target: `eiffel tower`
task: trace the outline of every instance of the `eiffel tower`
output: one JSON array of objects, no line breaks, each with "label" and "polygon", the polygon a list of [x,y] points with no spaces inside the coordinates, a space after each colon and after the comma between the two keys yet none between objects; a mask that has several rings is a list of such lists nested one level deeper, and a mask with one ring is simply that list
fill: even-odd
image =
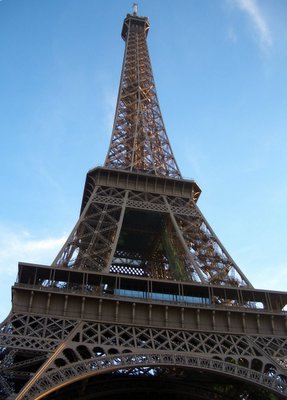
[{"label": "eiffel tower", "polygon": [[254,289],[217,237],[197,206],[201,190],[195,181],[183,179],[173,154],[165,129],[156,92],[146,40],[149,28],[148,18],[139,16],[135,5],[133,14],[128,14],[123,22],[122,37],[126,45],[111,141],[104,166],[92,169],[87,174],[79,220],[51,266],[19,263],[18,277],[12,289],[12,311],[0,326],[1,399],[33,400],[106,399],[169,399],[214,400],[235,399],[248,400],[263,399],[287,399],[287,316],[283,309],[287,303],[287,293]]}]

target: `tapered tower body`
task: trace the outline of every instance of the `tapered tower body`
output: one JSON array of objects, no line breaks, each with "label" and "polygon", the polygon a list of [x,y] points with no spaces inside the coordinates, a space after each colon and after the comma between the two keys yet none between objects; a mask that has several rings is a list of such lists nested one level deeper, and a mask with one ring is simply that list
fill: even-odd
[{"label": "tapered tower body", "polygon": [[128,14],[123,23],[122,37],[125,42],[125,51],[112,135],[104,166],[92,169],[87,175],[79,220],[51,266],[20,263],[17,281],[12,289],[13,296],[12,311],[0,327],[1,353],[0,399],[110,399],[115,398],[164,399],[287,399],[286,379],[287,329],[286,316],[283,310],[287,302],[287,293],[256,290],[225,249],[198,208],[197,203],[201,190],[195,181],[183,179],[172,151],[161,114],[147,46],[148,18],[138,16],[135,8],[133,15]]}]

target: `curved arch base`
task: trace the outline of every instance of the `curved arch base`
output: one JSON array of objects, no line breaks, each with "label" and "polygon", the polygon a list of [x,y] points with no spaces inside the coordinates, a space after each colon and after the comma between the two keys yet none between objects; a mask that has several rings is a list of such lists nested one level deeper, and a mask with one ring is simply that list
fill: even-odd
[{"label": "curved arch base", "polygon": [[98,375],[82,380],[61,388],[54,392],[44,397],[45,400],[69,400],[75,398],[79,400],[111,400],[116,398],[118,400],[162,400],[236,400],[240,399],[245,400],[278,400],[281,398],[261,388],[256,387],[231,378],[209,373],[205,371],[196,371],[184,368],[176,368],[172,367],[168,368],[152,368],[144,367],[125,370],[120,370],[110,373]]},{"label": "curved arch base", "polygon": [[[223,361],[180,354],[148,354],[118,354],[102,357],[90,358],[83,361],[73,363],[60,367],[49,369],[31,385],[26,387],[18,398],[23,400],[58,399],[66,399],[77,398],[81,400],[91,399],[94,397],[86,397],[86,388],[89,382],[97,382],[110,375],[113,379],[123,377],[133,382],[135,378],[148,378],[150,383],[164,380],[169,385],[175,378],[180,387],[189,387],[187,399],[224,399],[223,395],[228,391],[229,399],[254,400],[265,400],[286,399],[286,381],[278,375],[265,374]],[[111,398],[101,394],[103,385],[96,383],[94,387],[93,396],[97,395],[99,399]],[[199,387],[201,392],[209,392],[208,398],[204,395],[198,396]],[[109,382],[108,389],[115,393],[115,389]],[[74,387],[81,388],[76,397]],[[127,388],[128,393],[132,390],[128,383]],[[63,391],[70,395],[63,397]],[[211,396],[211,393],[215,393],[217,397]],[[195,392],[197,397],[192,397]],[[124,399],[129,398],[127,394]]]}]

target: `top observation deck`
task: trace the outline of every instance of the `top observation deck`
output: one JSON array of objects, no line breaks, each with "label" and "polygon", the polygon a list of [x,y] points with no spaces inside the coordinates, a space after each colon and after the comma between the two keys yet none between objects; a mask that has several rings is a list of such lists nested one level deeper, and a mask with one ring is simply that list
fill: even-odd
[{"label": "top observation deck", "polygon": [[123,24],[122,31],[121,35],[124,41],[126,41],[129,30],[135,32],[145,32],[147,36],[150,25],[147,17],[139,17],[138,15],[134,13],[135,14],[127,14]]}]

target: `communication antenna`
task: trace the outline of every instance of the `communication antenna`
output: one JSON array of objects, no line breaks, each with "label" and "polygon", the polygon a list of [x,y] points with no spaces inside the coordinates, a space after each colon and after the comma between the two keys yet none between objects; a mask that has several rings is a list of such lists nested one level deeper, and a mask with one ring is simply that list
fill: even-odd
[{"label": "communication antenna", "polygon": [[137,3],[133,3],[133,15],[136,16],[138,15],[138,4]]}]

